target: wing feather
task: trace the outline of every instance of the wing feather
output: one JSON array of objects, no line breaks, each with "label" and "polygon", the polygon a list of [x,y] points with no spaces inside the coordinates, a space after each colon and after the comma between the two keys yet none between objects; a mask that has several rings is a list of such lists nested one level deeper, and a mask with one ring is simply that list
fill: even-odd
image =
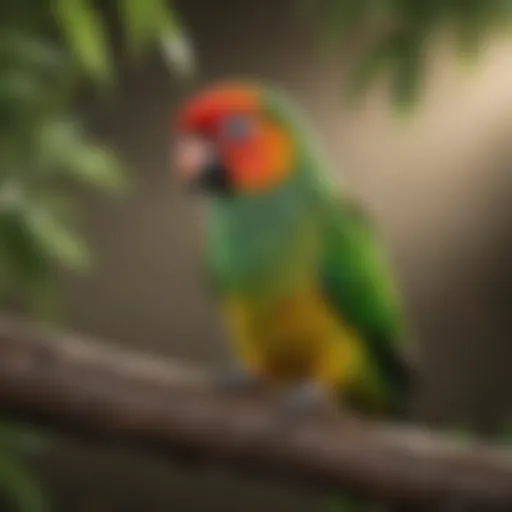
[{"label": "wing feather", "polygon": [[372,367],[371,372],[377,371],[380,377],[379,385],[386,387],[392,407],[398,410],[402,407],[410,386],[410,367],[405,361],[405,326],[399,297],[389,267],[378,243],[372,226],[357,204],[351,201],[344,201],[335,205],[326,216],[320,271],[323,294],[335,311],[356,330],[363,342]]}]

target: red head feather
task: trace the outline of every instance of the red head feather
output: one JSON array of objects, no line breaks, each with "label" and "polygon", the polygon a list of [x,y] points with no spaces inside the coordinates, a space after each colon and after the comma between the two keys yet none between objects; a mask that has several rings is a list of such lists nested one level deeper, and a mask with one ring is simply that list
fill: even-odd
[{"label": "red head feather", "polygon": [[[263,101],[260,91],[251,85],[225,84],[208,89],[200,93],[187,103],[178,114],[176,127],[179,133],[190,133],[202,136],[214,143],[229,171],[231,182],[237,190],[256,192],[266,189],[280,182],[292,169],[292,146],[290,136],[283,128],[265,116]],[[223,121],[231,117],[241,115],[251,120],[253,127],[251,135],[243,140],[219,139]]]},{"label": "red head feather", "polygon": [[178,120],[177,127],[179,131],[199,133],[207,135],[214,135],[219,123],[224,119],[232,115],[237,115],[241,114],[252,115],[256,114],[259,109],[259,95],[255,88],[245,85],[230,84],[217,86],[200,93],[188,103],[185,106],[178,115]]}]

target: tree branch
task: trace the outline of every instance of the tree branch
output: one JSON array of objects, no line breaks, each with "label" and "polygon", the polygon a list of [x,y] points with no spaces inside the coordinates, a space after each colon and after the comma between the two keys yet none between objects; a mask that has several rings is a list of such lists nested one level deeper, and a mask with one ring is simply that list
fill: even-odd
[{"label": "tree branch", "polygon": [[474,445],[470,447],[454,444],[417,429],[370,423],[353,418],[337,417],[311,419],[280,431],[272,400],[243,399],[226,396],[209,385],[206,373],[140,354],[133,354],[70,335],[60,335],[47,329],[7,318],[0,318],[0,411],[66,432],[91,438],[123,442],[198,461],[225,464],[239,471],[255,471],[266,475],[281,476],[310,485],[337,490],[346,489],[385,502],[414,506],[414,510],[443,510],[447,504],[469,503],[477,510],[512,510],[512,457],[509,451]]}]

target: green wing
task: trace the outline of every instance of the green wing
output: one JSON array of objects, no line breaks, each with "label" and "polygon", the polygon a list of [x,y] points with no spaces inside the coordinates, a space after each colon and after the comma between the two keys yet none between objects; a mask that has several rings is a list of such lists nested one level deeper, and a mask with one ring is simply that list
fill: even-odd
[{"label": "green wing", "polygon": [[345,200],[328,209],[325,215],[323,250],[320,268],[322,288],[331,305],[358,333],[364,343],[366,361],[356,385],[349,393],[349,398],[359,406],[381,409],[397,414],[403,413],[410,384],[409,369],[405,362],[404,351],[405,328],[399,300],[384,256],[380,250],[371,225],[355,204]]}]

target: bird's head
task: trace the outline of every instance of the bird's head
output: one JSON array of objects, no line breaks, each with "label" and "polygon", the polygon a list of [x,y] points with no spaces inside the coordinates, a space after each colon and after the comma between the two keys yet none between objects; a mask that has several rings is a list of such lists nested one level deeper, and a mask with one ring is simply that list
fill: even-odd
[{"label": "bird's head", "polygon": [[173,123],[173,167],[178,177],[188,185],[201,188],[213,194],[223,195],[228,194],[259,194],[272,190],[286,181],[293,172],[297,153],[297,144],[289,125],[276,112],[266,91],[254,84],[221,84],[204,90],[187,101],[179,111]]}]

